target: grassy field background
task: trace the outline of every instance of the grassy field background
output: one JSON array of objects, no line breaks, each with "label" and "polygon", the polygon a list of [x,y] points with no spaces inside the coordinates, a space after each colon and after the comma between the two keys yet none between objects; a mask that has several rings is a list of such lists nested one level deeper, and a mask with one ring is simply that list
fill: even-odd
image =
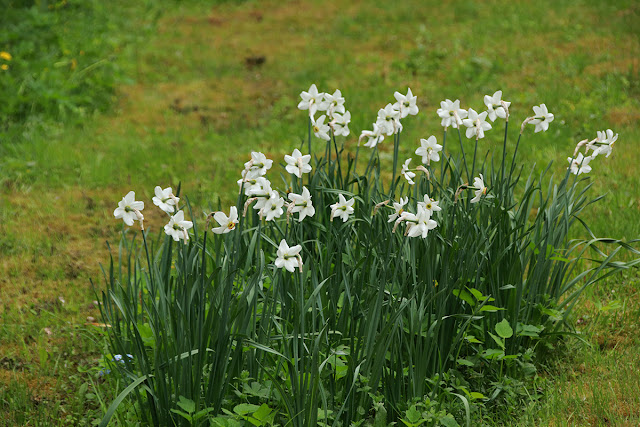
[{"label": "grassy field background", "polygon": [[[521,121],[533,113],[531,106],[545,103],[556,118],[547,133],[534,135],[528,128],[519,151],[522,164],[540,171],[553,160],[552,173],[562,174],[577,142],[609,127],[621,135],[611,158],[594,160],[592,195],[606,194],[585,219],[596,235],[630,240],[640,237],[640,188],[637,174],[640,109],[640,7],[633,1],[453,2],[412,1],[384,4],[379,2],[261,1],[228,2],[168,1],[161,5],[117,0],[106,5],[64,1],[38,13],[75,18],[56,23],[69,42],[66,65],[55,68],[69,81],[92,75],[114,91],[78,110],[27,110],[21,118],[8,121],[0,134],[0,349],[0,414],[7,425],[44,423],[78,425],[97,419],[114,394],[95,377],[102,344],[97,330],[86,323],[99,322],[91,280],[100,288],[100,264],[108,262],[107,240],[116,248],[122,224],[113,218],[113,208],[130,189],[149,206],[155,185],[176,187],[179,183],[198,213],[234,200],[240,169],[253,149],[277,160],[294,149],[306,135],[306,114],[296,108],[299,93],[315,82],[321,92],[341,89],[353,118],[347,146],[355,149],[360,130],[370,129],[379,109],[393,100],[393,91],[411,89],[417,96],[421,114],[404,122],[401,152],[410,157],[421,138],[443,136],[436,110],[443,99],[460,99],[463,108],[483,109],[482,97],[499,89],[512,104],[509,151],[513,149]],[[638,425],[640,410],[640,345],[635,333],[640,317],[640,296],[637,270],[589,290],[573,321],[591,346],[571,340],[539,381],[546,397],[489,424],[519,419],[524,425]],[[502,151],[502,126],[497,124],[482,143],[496,156]],[[103,76],[92,63],[82,64],[82,53],[92,48],[109,69]],[[150,208],[144,212],[152,231],[160,230],[164,218]],[[84,24],[109,16],[105,25],[83,38]],[[2,79],[30,62],[15,55]],[[0,50],[11,52],[17,40],[0,41]],[[383,143],[381,150],[391,156],[392,145]],[[50,68],[61,62],[52,56]]]}]

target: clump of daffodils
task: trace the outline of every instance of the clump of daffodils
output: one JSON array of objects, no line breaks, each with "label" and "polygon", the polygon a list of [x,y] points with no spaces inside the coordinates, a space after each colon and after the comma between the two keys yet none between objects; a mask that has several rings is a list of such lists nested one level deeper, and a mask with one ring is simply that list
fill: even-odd
[{"label": "clump of daffodils", "polygon": [[[312,192],[309,187],[314,166],[311,153],[304,153],[297,148],[283,158],[286,171],[292,181],[284,192],[274,188],[268,176],[274,161],[261,152],[252,152],[237,182],[243,197],[243,205],[230,207],[228,212],[212,212],[207,218],[207,229],[213,221],[213,234],[229,234],[240,228],[239,208],[243,217],[247,215],[250,206],[256,211],[258,218],[266,224],[273,223],[277,229],[286,216],[286,227],[290,226],[290,217],[297,214],[297,223],[309,222],[317,213]],[[448,214],[442,210],[448,206],[416,190],[407,195],[395,194],[393,189],[388,199],[377,202],[372,216],[382,208],[389,209],[388,222],[393,224],[392,233],[404,224],[404,237],[428,239],[429,232],[438,228],[437,216]],[[327,141],[350,136],[351,113],[345,108],[345,99],[339,89],[331,93],[320,92],[313,83],[308,90],[301,93],[298,109],[308,111],[311,132],[318,138]],[[499,119],[510,120],[509,108],[512,103],[502,99],[502,91],[498,90],[491,95],[484,95],[484,111],[460,108],[460,99],[441,101],[437,114],[445,131],[450,127],[461,133],[464,126],[466,138],[475,139],[477,144],[493,127],[491,123]],[[395,101],[380,109],[371,130],[362,130],[358,142],[365,140],[364,147],[375,148],[388,136],[394,135],[394,144],[399,143],[399,134],[403,129],[402,119],[419,113],[417,98],[408,87],[406,94],[394,92]],[[592,160],[598,157],[609,157],[618,138],[611,129],[597,132],[596,139],[579,141],[572,157],[568,158],[570,172],[577,175],[590,172]],[[171,187],[164,188],[157,186],[154,191],[153,203],[170,217],[163,229],[173,240],[187,242],[193,222],[186,220]],[[399,173],[409,186],[414,186],[423,173],[429,182],[432,178],[431,165],[446,156],[434,135],[421,139],[414,152],[420,159],[420,164],[414,168],[410,167],[413,158],[406,158]],[[350,221],[356,213],[356,196],[341,189],[333,189],[326,193],[333,203],[323,202],[330,224],[336,218],[341,219],[345,227],[356,226],[358,219]],[[493,197],[483,174],[479,172],[471,184],[461,181],[454,195],[454,205],[465,191],[470,191],[467,207]],[[118,204],[114,216],[129,226],[139,220],[142,229],[144,203],[135,199],[135,193],[131,190]],[[301,244],[290,246],[283,237],[278,247],[274,266],[292,272],[298,267],[302,271]],[[555,117],[544,104],[533,107],[534,115],[525,119],[521,127],[521,135],[527,124],[534,125],[534,133],[548,130]]]},{"label": "clump of daffodils", "polygon": [[[614,145],[618,138],[618,134],[615,134],[610,128],[605,131],[597,131],[597,137],[592,140],[585,139],[579,142],[576,147],[572,157],[567,158],[570,164],[569,168],[572,174],[578,175],[590,172],[592,169],[590,162],[597,157],[603,155],[607,158],[611,155]],[[581,147],[585,147],[584,154],[580,152]]]},{"label": "clump of daffodils", "polygon": [[[169,222],[164,227],[164,232],[176,241],[184,240],[185,244],[189,237],[188,230],[193,227],[193,222],[185,220],[183,211],[179,209],[179,199],[173,194],[171,186],[164,189],[157,185],[154,190],[155,196],[151,199],[157,207],[170,216]],[[142,229],[144,229],[143,224],[144,217],[141,212],[144,208],[144,202],[135,200],[135,191],[130,191],[119,203],[114,212],[114,217],[123,219],[124,223],[129,226],[133,225],[134,221],[138,220]]]},{"label": "clump of daffodils", "polygon": [[384,140],[385,135],[389,136],[400,133],[403,127],[400,121],[409,115],[417,115],[419,111],[417,104],[417,96],[414,95],[409,87],[405,96],[399,92],[395,92],[394,96],[396,100],[394,104],[389,103],[378,111],[377,120],[374,122],[372,131],[365,130],[361,133],[360,140],[367,138],[365,146],[372,148]]},{"label": "clump of daffodils", "polygon": [[[315,84],[312,84],[308,91],[304,91],[300,94],[301,100],[298,105],[299,110],[308,110],[311,123],[312,131],[316,137],[328,141],[331,139],[330,134],[336,135],[348,136],[350,131],[348,126],[351,120],[351,114],[344,106],[345,100],[340,90],[336,90],[333,94],[319,92]],[[316,118],[318,112],[326,113]]]}]

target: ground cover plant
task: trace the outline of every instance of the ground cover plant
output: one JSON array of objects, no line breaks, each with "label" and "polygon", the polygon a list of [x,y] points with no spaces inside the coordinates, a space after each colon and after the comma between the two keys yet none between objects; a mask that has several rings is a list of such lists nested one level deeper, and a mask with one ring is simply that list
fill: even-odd
[{"label": "ground cover plant", "polygon": [[[211,212],[202,234],[181,208],[194,215],[193,206],[181,203],[170,188],[156,187],[153,203],[171,217],[154,251],[144,230],[144,205],[131,190],[113,211],[128,227],[139,221],[144,245],[144,257],[138,254],[133,239],[124,234],[119,258],[104,275],[109,289],[102,294],[102,316],[108,324],[109,350],[119,358],[111,366],[128,385],[103,418],[104,425],[130,393],[144,420],[156,424],[235,425],[246,419],[254,424],[333,425],[404,423],[410,425],[470,424],[475,401],[495,405],[502,401],[504,378],[520,379],[536,374],[535,350],[567,330],[565,322],[582,291],[617,271],[635,266],[640,258],[626,263],[612,260],[621,248],[640,255],[631,243],[608,239],[570,240],[573,225],[585,225],[579,214],[590,203],[584,179],[576,179],[612,153],[619,136],[609,129],[578,143],[559,182],[531,171],[522,186],[523,168],[517,164],[517,153],[527,126],[546,132],[555,117],[543,103],[515,129],[520,134],[512,154],[503,149],[501,158],[491,158],[488,131],[504,121],[503,147],[507,147],[510,102],[502,100],[502,91],[484,97],[485,112],[462,109],[459,101],[444,100],[437,112],[445,131],[441,146],[434,135],[422,140],[415,152],[422,164],[411,170],[409,157],[400,169],[399,145],[407,116],[418,114],[417,96],[395,92],[395,103],[380,109],[372,130],[362,131],[363,152],[344,152],[351,117],[340,91],[321,93],[314,84],[302,94],[298,109],[309,111],[308,140],[284,157],[286,174],[272,175],[273,160],[253,151],[238,179],[239,197],[228,212]],[[390,179],[383,174],[378,147],[390,138],[394,145]],[[444,150],[449,128],[455,130],[462,154],[457,159]],[[314,137],[327,142],[323,155],[309,154]],[[218,237],[207,239],[209,221],[217,223],[211,230]],[[466,148],[460,128],[465,127],[465,139],[476,143]],[[605,255],[599,246],[606,244],[616,247]],[[588,256],[595,265],[587,268],[581,261]],[[275,189],[275,179],[283,183],[282,190]]]},{"label": "ground cover plant", "polygon": [[[638,10],[633,2],[552,2],[533,5],[459,2],[450,6],[409,1],[389,8],[367,2],[355,2],[344,8],[328,2],[252,2],[217,4],[206,2],[166,2],[158,8],[143,2],[113,2],[96,4],[106,16],[79,14],[72,27],[104,29],[110,34],[94,45],[91,37],[72,39],[74,32],[57,25],[51,29],[65,35],[73,53],[85,52],[114,64],[91,72],[119,68],[112,111],[95,116],[88,107],[80,127],[70,111],[63,122],[55,106],[23,126],[19,123],[0,137],[0,217],[0,239],[1,411],[5,423],[80,424],[102,416],[98,396],[108,403],[118,394],[107,377],[97,377],[100,341],[89,339],[87,322],[99,321],[89,279],[99,276],[99,264],[109,257],[103,241],[118,242],[120,227],[112,221],[113,201],[135,187],[139,198],[150,202],[155,184],[177,187],[179,179],[195,207],[220,198],[225,207],[235,202],[235,177],[251,150],[263,151],[271,159],[280,159],[299,143],[298,92],[315,80],[322,89],[340,87],[353,107],[352,129],[367,129],[381,104],[395,89],[410,87],[419,96],[420,111],[404,129],[400,149],[403,160],[412,155],[419,138],[442,132],[435,112],[441,99],[460,96],[463,105],[482,106],[482,96],[500,88],[511,95],[511,114],[521,118],[531,114],[530,106],[543,101],[557,117],[549,131],[536,136],[535,150],[519,150],[523,165],[535,163],[539,174],[551,158],[557,160],[551,170],[557,176],[565,171],[564,159],[579,140],[611,126],[625,142],[638,140],[637,26]],[[637,297],[633,274],[587,291],[572,320],[590,346],[571,346],[554,354],[566,376],[539,372],[538,389],[558,393],[557,404],[528,417],[530,424],[637,424],[638,402],[624,396],[634,371],[623,368],[623,360],[638,360],[638,344],[632,337]],[[593,194],[607,194],[604,200],[585,209],[584,217],[596,235],[632,239],[639,235],[636,167],[639,151],[614,152],[593,174]],[[0,51],[11,53],[10,70],[30,67],[9,43],[0,39]],[[523,415],[515,403],[494,408],[497,419],[513,420]],[[164,214],[146,208],[146,222],[153,232],[162,226]],[[61,3],[46,12],[68,14],[83,11],[78,2]],[[392,144],[380,145],[381,161],[391,165]],[[48,68],[66,80],[73,72],[70,67],[52,68]],[[599,343],[599,327],[612,345]],[[587,327],[577,312],[592,315]],[[611,325],[612,319],[624,313],[624,320]],[[611,389],[601,387],[604,372]],[[608,308],[600,299],[619,301]],[[303,19],[310,15],[326,17],[322,20]],[[565,358],[570,352],[579,352],[579,358]],[[121,45],[116,40],[144,41]],[[497,158],[503,147],[492,147]],[[456,144],[446,144],[456,156]],[[35,76],[47,66],[36,66]]]}]

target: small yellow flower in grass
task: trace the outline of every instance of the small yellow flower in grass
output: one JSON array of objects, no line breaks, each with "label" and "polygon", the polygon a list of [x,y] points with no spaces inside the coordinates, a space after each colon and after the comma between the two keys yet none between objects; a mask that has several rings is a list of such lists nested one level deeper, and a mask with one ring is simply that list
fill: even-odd
[{"label": "small yellow flower in grass", "polygon": [[4,51],[0,51],[0,58],[5,60],[7,61],[11,61],[12,59],[12,57],[10,53]]},{"label": "small yellow flower in grass", "polygon": [[6,64],[2,64],[1,66],[0,64],[0,69],[5,70],[5,71],[9,69],[9,66]]}]

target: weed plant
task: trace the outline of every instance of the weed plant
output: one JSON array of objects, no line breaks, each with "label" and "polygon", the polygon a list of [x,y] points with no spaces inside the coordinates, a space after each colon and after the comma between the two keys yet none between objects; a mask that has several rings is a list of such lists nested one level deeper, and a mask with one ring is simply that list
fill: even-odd
[{"label": "weed plant", "polygon": [[[126,7],[123,3],[117,22],[106,4],[96,1],[25,1],[9,0],[3,3],[3,12],[0,16],[0,86],[4,101],[0,106],[0,136],[14,135],[7,132],[10,128],[36,124],[40,121],[69,122],[86,117],[94,112],[108,110],[114,99],[116,83],[123,81],[122,65],[116,60],[126,45],[132,42],[137,35],[127,31]],[[120,26],[120,32],[113,31]]]},{"label": "weed plant", "polygon": [[[439,111],[445,130],[441,146],[432,136],[416,150],[424,164],[411,171],[406,161],[398,175],[402,112],[417,113],[414,96],[396,93],[397,104],[381,109],[374,130],[362,133],[368,143],[352,152],[344,147],[349,123],[339,92],[323,95],[312,86],[298,107],[310,111],[307,139],[285,160],[287,174],[270,172],[272,180],[282,179],[282,190],[275,191],[265,176],[273,161],[255,152],[242,174],[237,202],[229,211],[208,214],[206,227],[184,220],[184,208],[193,219],[198,213],[166,189],[157,188],[154,202],[172,216],[163,236],[153,237],[143,229],[140,239],[126,228],[116,255],[105,272],[106,291],[102,292],[102,315],[107,324],[110,353],[122,355],[110,368],[127,386],[109,407],[101,425],[107,424],[125,398],[143,422],[158,425],[193,425],[288,424],[296,426],[404,423],[408,425],[469,425],[483,405],[494,405],[506,399],[509,381],[535,376],[537,349],[571,330],[565,321],[583,290],[613,273],[636,265],[640,259],[622,263],[613,258],[622,249],[639,254],[629,243],[595,237],[579,216],[593,200],[588,195],[590,184],[579,176],[610,152],[617,137],[605,132],[578,145],[564,176],[533,175],[517,164],[517,150],[526,149],[529,138],[523,138],[528,122],[545,131],[554,117],[542,104],[521,126],[513,154],[506,150],[511,131],[508,106],[496,92],[486,105],[490,111],[478,114],[447,100]],[[129,225],[143,220],[143,206],[131,191],[114,212]],[[505,125],[501,158],[491,157],[488,113]],[[393,159],[388,168],[381,160],[377,145],[393,138]],[[324,153],[310,153],[315,136],[326,141]],[[576,227],[584,226],[587,240],[569,240]],[[459,144],[461,156],[446,155],[448,144]],[[210,220],[218,223],[210,235]],[[585,146],[590,157],[577,152]]]}]

